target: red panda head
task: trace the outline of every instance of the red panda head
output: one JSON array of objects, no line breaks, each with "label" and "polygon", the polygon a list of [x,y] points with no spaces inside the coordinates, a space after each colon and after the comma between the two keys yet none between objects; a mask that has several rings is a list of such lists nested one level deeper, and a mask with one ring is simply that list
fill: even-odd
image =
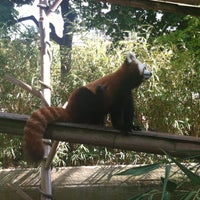
[{"label": "red panda head", "polygon": [[124,62],[123,67],[126,72],[127,70],[127,74],[130,79],[129,81],[131,81],[132,85],[132,87],[136,87],[140,85],[143,81],[148,79],[150,78],[152,74],[147,68],[147,66],[138,60],[132,52],[128,53]]}]

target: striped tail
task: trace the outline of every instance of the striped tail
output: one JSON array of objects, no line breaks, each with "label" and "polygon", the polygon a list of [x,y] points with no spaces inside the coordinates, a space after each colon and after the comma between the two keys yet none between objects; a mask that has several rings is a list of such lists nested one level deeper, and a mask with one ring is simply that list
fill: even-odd
[{"label": "striped tail", "polygon": [[24,130],[24,150],[25,152],[32,161],[36,163],[40,162],[43,159],[44,155],[44,145],[42,139],[43,139],[43,135],[45,131],[48,124],[53,122],[56,121],[63,121],[64,119],[64,113],[66,112],[65,109],[57,107],[46,107],[39,109],[34,112],[27,121]]}]

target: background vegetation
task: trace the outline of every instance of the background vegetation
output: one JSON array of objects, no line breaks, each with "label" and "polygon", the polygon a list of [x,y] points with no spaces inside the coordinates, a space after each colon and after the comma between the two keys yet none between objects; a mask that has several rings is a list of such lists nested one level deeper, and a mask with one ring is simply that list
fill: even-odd
[{"label": "background vegetation", "polygon": [[[60,47],[57,43],[53,43],[52,86],[52,105],[62,106],[68,98],[70,93],[76,88],[116,70],[123,61],[124,57],[127,52],[132,51],[138,56],[140,60],[148,64],[153,73],[153,77],[142,85],[138,90],[134,91],[137,109],[137,116],[136,120],[144,129],[175,134],[190,135],[198,137],[200,130],[200,95],[199,91],[200,85],[199,77],[200,71],[200,19],[196,17],[186,16],[181,18],[177,17],[176,20],[181,22],[182,26],[175,25],[174,17],[168,13],[162,16],[168,16],[168,27],[174,23],[175,31],[168,29],[164,29],[165,25],[160,23],[159,34],[155,35],[156,31],[152,29],[151,20],[146,20],[145,28],[140,24],[135,25],[137,29],[133,28],[121,27],[120,23],[117,23],[118,27],[124,33],[122,38],[110,35],[108,40],[104,37],[93,36],[92,39],[87,38],[85,33],[80,30],[79,34],[83,36],[81,44],[72,46],[70,70],[67,74],[61,75],[61,57]],[[39,66],[38,53],[39,40],[36,28],[29,28],[22,32],[17,25],[13,26],[9,26],[5,20],[0,22],[4,25],[0,31],[0,111],[14,113],[29,114],[40,106],[40,101],[18,87],[4,80],[3,77],[5,73],[9,73],[17,78],[30,84],[39,89]],[[81,145],[61,143],[59,150],[54,160],[54,166],[105,164],[152,163],[161,156],[147,156],[143,153],[138,154],[133,152]],[[19,166],[17,165],[26,166],[22,158],[21,138],[13,137],[1,133],[0,138],[0,166],[4,167]],[[97,22],[99,30],[104,30]],[[117,7],[113,12],[119,9],[126,9]],[[85,29],[89,29],[89,25],[85,25]],[[128,12],[123,11],[123,17]],[[152,13],[154,17],[157,13]],[[161,31],[162,26],[165,31]],[[106,19],[112,19],[107,16]],[[83,15],[81,19],[85,19]]]}]

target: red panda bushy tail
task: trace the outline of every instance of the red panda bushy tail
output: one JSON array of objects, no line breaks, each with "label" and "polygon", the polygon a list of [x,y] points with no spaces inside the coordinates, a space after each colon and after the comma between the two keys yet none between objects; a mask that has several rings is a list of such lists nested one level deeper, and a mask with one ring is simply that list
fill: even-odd
[{"label": "red panda bushy tail", "polygon": [[45,107],[40,109],[39,109],[34,112],[27,121],[24,130],[24,149],[26,154],[28,154],[29,158],[33,161],[37,163],[41,161],[43,159],[44,155],[44,147],[42,139],[45,131],[48,124],[53,122],[56,121],[63,121],[65,109],[57,107]]}]

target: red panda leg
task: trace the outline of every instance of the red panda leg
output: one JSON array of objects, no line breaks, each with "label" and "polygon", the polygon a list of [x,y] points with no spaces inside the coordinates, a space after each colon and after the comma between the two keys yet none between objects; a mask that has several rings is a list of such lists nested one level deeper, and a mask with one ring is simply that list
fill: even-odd
[{"label": "red panda leg", "polygon": [[110,113],[111,117],[111,121],[114,128],[119,130],[122,131],[131,132],[134,128],[133,124],[134,114],[134,105],[132,93],[130,90],[126,95],[122,95],[121,97],[118,97],[118,99],[114,105],[112,107]]}]

